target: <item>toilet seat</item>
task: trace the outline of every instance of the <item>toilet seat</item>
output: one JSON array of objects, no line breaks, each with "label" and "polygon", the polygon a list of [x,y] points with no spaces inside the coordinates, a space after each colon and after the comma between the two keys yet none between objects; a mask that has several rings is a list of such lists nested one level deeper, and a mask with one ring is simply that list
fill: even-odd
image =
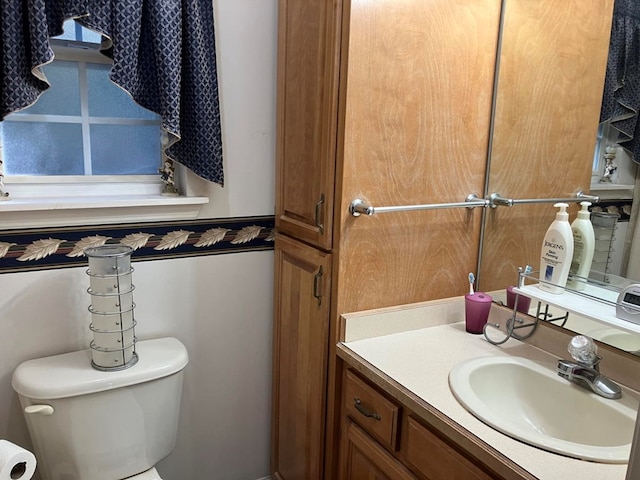
[{"label": "toilet seat", "polygon": [[129,477],[128,478],[122,480],[162,480],[162,479],[155,468],[156,467],[152,467],[152,468],[139,474]]}]

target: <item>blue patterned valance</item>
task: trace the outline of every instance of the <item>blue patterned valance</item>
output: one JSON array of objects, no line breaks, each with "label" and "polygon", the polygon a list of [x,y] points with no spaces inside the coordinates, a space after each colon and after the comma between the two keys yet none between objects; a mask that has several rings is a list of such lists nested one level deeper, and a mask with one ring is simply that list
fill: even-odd
[{"label": "blue patterned valance", "polygon": [[620,132],[618,141],[622,147],[629,151],[634,161],[640,163],[640,125],[638,114],[640,107],[640,9],[637,0],[616,0],[614,10],[607,68],[600,122],[610,121],[612,126]]},{"label": "blue patterned valance", "polygon": [[221,129],[219,106],[212,0],[1,0],[0,5],[0,118],[31,105],[49,85],[40,67],[53,59],[49,38],[61,34],[64,19],[74,18],[79,23],[103,35],[102,52],[114,60],[110,79],[129,93],[137,103],[161,116],[162,126],[170,135],[170,141],[165,153],[203,178],[222,185],[223,181]]}]

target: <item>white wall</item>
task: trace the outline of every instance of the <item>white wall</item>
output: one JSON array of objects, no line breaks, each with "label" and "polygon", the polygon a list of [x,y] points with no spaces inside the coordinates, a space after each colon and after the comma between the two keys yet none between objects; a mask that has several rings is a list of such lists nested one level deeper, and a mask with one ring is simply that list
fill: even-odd
[{"label": "white wall", "polygon": [[[201,179],[194,174],[182,169],[177,173],[186,175],[186,194],[208,196],[212,201],[201,211],[200,218],[227,217],[274,213],[275,197],[275,113],[276,91],[277,5],[277,0],[214,0],[220,104],[223,127],[223,157],[225,177],[224,188]],[[255,198],[256,190],[260,195],[260,199]]]},{"label": "white wall", "polygon": [[[139,339],[175,335],[187,346],[191,359],[186,371],[180,430],[176,450],[157,467],[166,480],[253,480],[269,474],[273,252],[267,251],[135,263],[134,273],[137,331]],[[210,195],[211,203],[202,209],[200,218],[272,215],[274,211],[276,52],[277,0],[214,0],[224,149],[225,187],[221,188],[187,174],[186,180],[191,193]],[[0,274],[0,436],[29,447],[30,443],[17,398],[10,385],[12,372],[19,363],[28,359],[85,348],[89,340],[85,267],[49,271]]]},{"label": "white wall", "polygon": [[[256,479],[269,473],[273,251],[266,251],[135,263],[134,278],[137,326],[136,333],[139,339],[175,336],[186,345],[191,359],[186,371],[178,444],[173,454],[157,467],[166,480],[235,479]],[[12,371],[23,360],[86,348],[90,339],[86,268],[80,268],[0,275],[0,327],[2,331],[2,352],[0,358],[0,437],[28,447],[30,443],[17,398],[10,385]]]}]

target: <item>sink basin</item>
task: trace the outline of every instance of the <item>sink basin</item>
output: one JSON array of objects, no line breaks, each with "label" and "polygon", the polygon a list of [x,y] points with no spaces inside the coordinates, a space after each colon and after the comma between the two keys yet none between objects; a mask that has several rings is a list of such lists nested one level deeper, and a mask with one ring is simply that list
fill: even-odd
[{"label": "sink basin", "polygon": [[493,356],[475,358],[456,365],[451,371],[449,377],[450,388],[457,400],[471,413],[486,424],[511,437],[540,448],[575,458],[606,463],[627,463],[630,455],[630,450],[637,411],[637,400],[624,393],[621,400],[605,399],[563,379],[550,369],[524,358]]},{"label": "sink basin", "polygon": [[640,335],[612,328],[605,328],[592,331],[586,334],[590,337],[629,352],[633,353],[640,354]]}]

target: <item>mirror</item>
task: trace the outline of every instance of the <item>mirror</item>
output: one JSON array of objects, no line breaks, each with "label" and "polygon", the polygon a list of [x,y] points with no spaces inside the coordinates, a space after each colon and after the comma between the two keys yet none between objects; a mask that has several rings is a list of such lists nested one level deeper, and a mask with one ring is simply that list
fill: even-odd
[{"label": "mirror", "polygon": [[[494,124],[489,159],[485,196],[497,193],[504,197],[519,199],[572,198],[579,191],[589,192],[610,36],[613,0],[588,0],[577,2],[530,2],[518,0],[506,0],[505,5],[497,86],[494,98]],[[485,214],[478,275],[480,288],[485,291],[501,291],[517,282],[517,268],[528,264],[538,271],[542,238],[556,214],[552,203],[542,204],[520,204],[510,207],[488,208]],[[571,221],[576,216],[578,205],[573,203],[570,210]],[[569,328],[581,330],[580,322],[575,322]],[[593,333],[595,327],[589,325],[583,333]],[[616,337],[614,332],[608,332],[609,339]]]}]

